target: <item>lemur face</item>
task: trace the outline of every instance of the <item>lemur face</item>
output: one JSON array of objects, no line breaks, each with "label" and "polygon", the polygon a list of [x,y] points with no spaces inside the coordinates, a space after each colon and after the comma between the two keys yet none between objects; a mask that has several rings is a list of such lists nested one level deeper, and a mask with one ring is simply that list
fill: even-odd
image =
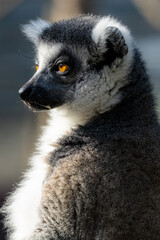
[{"label": "lemur face", "polygon": [[20,95],[23,100],[27,103],[29,107],[35,110],[46,110],[58,107],[62,105],[71,101],[73,97],[74,87],[75,87],[75,83],[77,79],[78,72],[82,70],[81,64],[77,57],[72,53],[72,50],[60,44],[52,44],[54,45],[49,44],[41,43],[38,48],[38,52],[36,62],[36,66],[37,70],[33,77],[20,89]]},{"label": "lemur face", "polygon": [[[96,112],[104,112],[107,104],[114,105],[114,102],[118,101],[118,97],[112,91],[117,93],[119,89],[123,84],[127,69],[129,68],[129,63],[131,56],[131,52],[128,46],[130,43],[130,37],[126,28],[110,18],[104,18],[89,16],[79,16],[79,17],[64,21],[57,22],[52,25],[42,20],[34,21],[23,27],[23,31],[34,44],[36,52],[36,67],[37,71],[34,75],[19,91],[21,98],[28,106],[34,110],[46,110],[59,107],[63,105],[69,105],[73,108],[78,108],[83,111],[91,109]],[[117,83],[121,77],[121,84]]]}]

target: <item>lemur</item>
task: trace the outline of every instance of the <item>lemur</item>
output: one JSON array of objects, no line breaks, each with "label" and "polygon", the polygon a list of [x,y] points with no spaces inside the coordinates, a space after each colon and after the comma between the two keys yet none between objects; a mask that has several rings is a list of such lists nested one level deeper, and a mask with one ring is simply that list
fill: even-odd
[{"label": "lemur", "polygon": [[37,145],[37,151],[30,160],[30,168],[24,175],[23,179],[8,199],[3,209],[5,216],[10,240],[160,240],[160,128],[156,112],[152,89],[146,69],[140,53],[136,46],[128,28],[112,17],[105,17],[89,15],[80,15],[67,20],[63,20],[52,24],[40,19],[31,22],[23,27],[23,32],[34,44],[36,55],[36,71],[32,78],[19,90],[20,95],[25,104],[34,111],[48,111],[49,115],[48,122]]}]

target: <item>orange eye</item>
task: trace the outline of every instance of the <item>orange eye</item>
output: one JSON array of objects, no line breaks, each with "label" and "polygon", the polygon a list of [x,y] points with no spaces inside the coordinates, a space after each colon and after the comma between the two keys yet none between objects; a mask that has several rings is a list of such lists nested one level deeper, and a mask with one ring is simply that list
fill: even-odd
[{"label": "orange eye", "polygon": [[38,72],[39,66],[39,65],[36,65],[36,69]]},{"label": "orange eye", "polygon": [[69,66],[66,64],[59,64],[58,69],[61,73],[63,73],[69,69]]}]

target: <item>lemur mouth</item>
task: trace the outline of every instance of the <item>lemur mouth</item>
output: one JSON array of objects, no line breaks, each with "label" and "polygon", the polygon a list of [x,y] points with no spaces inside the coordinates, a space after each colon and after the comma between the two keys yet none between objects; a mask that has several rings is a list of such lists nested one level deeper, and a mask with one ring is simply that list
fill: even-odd
[{"label": "lemur mouth", "polygon": [[25,105],[27,105],[31,110],[35,110],[39,111],[44,110],[50,110],[51,108],[51,106],[49,105],[43,105],[35,102],[31,102],[23,101]]}]

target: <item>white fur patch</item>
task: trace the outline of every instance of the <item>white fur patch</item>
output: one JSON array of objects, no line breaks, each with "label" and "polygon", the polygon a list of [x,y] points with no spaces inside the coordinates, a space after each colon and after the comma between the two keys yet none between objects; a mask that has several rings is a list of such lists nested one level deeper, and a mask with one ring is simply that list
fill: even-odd
[{"label": "white fur patch", "polygon": [[57,140],[65,135],[69,135],[72,129],[77,127],[77,122],[80,122],[77,115],[75,116],[70,112],[66,111],[65,107],[60,107],[59,109],[55,109],[50,111],[50,118],[46,127],[44,127],[42,136],[39,141],[37,145],[37,154],[32,157],[30,161],[31,167],[29,171],[25,174],[23,179],[16,190],[12,193],[2,211],[7,215],[6,220],[6,225],[10,230],[10,240],[24,240],[29,238],[33,232],[40,221],[39,214],[38,210],[40,206],[42,189],[43,183],[47,175],[48,171],[48,165],[46,159],[49,155],[56,148],[52,145],[57,142]]},{"label": "white fur patch", "polygon": [[22,30],[23,32],[28,38],[30,40],[35,44],[37,44],[37,42],[39,38],[40,35],[44,29],[49,27],[51,24],[48,22],[39,18],[40,19],[38,19],[34,21],[30,21],[30,23],[22,26]]},{"label": "white fur patch", "polygon": [[39,222],[38,213],[38,207],[40,203],[41,197],[42,184],[46,175],[47,169],[47,164],[43,163],[40,159],[41,157],[37,155],[37,156],[34,157],[34,165],[25,175],[24,180],[22,180],[18,188],[13,192],[11,196],[8,200],[5,211],[8,214],[7,219],[7,224],[6,222],[7,227],[11,228],[11,233],[10,239],[18,240],[22,240],[31,235],[36,226]]},{"label": "white fur patch", "polygon": [[93,30],[92,33],[92,38],[96,44],[100,41],[99,40],[106,42],[105,41],[106,37],[105,32],[106,28],[110,27],[114,27],[118,28],[121,32],[123,36],[128,47],[131,49],[132,38],[130,32],[127,27],[121,24],[121,23],[110,17],[103,17],[96,25]]},{"label": "white fur patch", "polygon": [[48,67],[48,63],[52,60],[53,57],[57,55],[61,48],[61,45],[63,45],[59,43],[57,44],[49,44],[41,42],[40,43],[38,47],[37,56],[39,68],[37,72],[39,72],[43,70],[47,65]]},{"label": "white fur patch", "polygon": [[104,43],[106,40],[106,33],[105,35],[106,28],[111,27],[115,27],[119,29],[123,36],[126,44],[127,44],[128,48],[128,52],[126,56],[124,58],[125,62],[127,65],[128,67],[131,62],[133,54],[133,40],[129,30],[126,26],[123,25],[115,19],[110,17],[103,17],[96,25],[92,31],[92,38],[95,43],[98,44],[99,42]]}]

